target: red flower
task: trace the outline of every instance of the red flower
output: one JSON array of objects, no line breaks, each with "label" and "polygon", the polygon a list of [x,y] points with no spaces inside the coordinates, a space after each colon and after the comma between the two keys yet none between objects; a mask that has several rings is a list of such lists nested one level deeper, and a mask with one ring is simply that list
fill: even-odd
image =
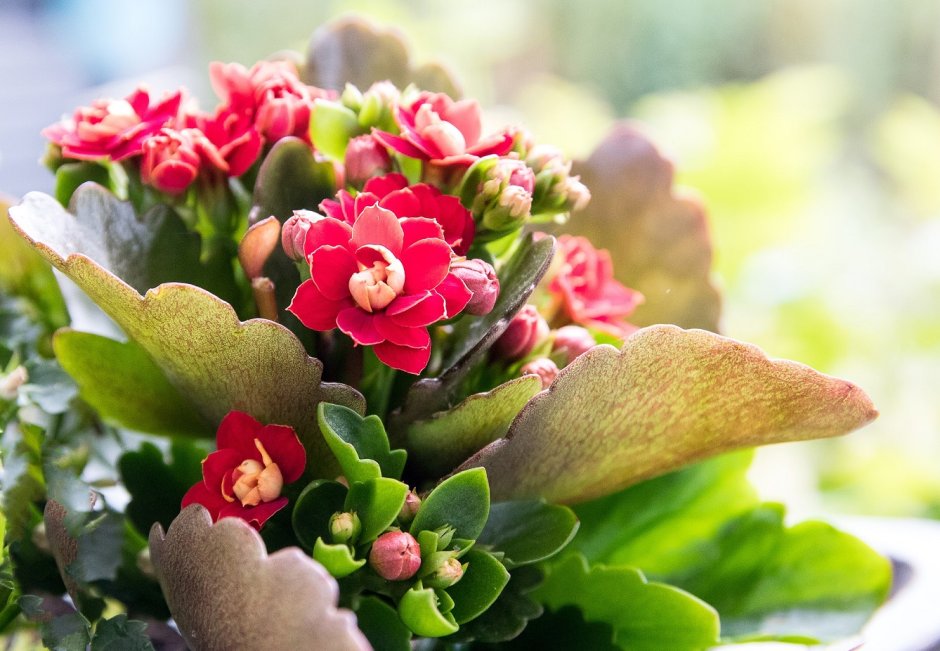
[{"label": "red flower", "polygon": [[201,130],[212,144],[217,148],[220,155],[227,163],[229,176],[237,177],[245,173],[259,157],[263,145],[261,135],[248,115],[223,106],[213,115],[199,113],[186,116],[186,126]]},{"label": "red flower", "polygon": [[480,157],[493,154],[503,156],[513,148],[513,136],[507,131],[481,139],[482,122],[479,104],[474,100],[455,101],[443,93],[422,92],[409,105],[398,107],[396,119],[401,132],[400,136],[377,130],[373,132],[374,137],[388,147],[401,154],[442,166],[458,165],[467,166]]},{"label": "red flower", "polygon": [[203,480],[192,487],[182,499],[181,509],[196,502],[206,507],[215,521],[225,517],[239,517],[258,529],[272,516],[287,505],[288,499],[280,494],[284,485],[297,481],[303,473],[306,463],[305,449],[292,428],[281,425],[262,425],[244,412],[232,411],[222,420],[217,433],[217,451],[209,454],[202,464]]},{"label": "red flower", "polygon": [[147,138],[143,144],[143,159],[141,165],[141,177],[143,182],[171,195],[178,195],[185,191],[196,178],[204,167],[213,168],[224,172],[228,172],[228,165],[218,150],[199,129],[183,129],[179,131],[165,127],[158,133]]},{"label": "red flower", "polygon": [[94,101],[90,107],[79,107],[71,118],[63,120],[44,129],[41,134],[61,147],[63,156],[69,158],[94,161],[107,159],[119,161],[141,153],[143,140],[174,121],[177,117],[182,99],[182,91],[166,94],[159,102],[152,104],[148,89],[140,87],[124,99],[101,99]]},{"label": "red flower", "polygon": [[442,228],[445,241],[452,247],[457,255],[465,255],[474,238],[475,225],[471,214],[456,197],[444,194],[435,187],[425,184],[408,185],[407,179],[402,174],[389,174],[371,179],[365,184],[363,191],[354,196],[343,189],[336,194],[338,200],[324,200],[320,205],[320,209],[329,216],[353,225],[365,208],[376,204],[393,212],[399,217],[421,217],[434,220]]},{"label": "red flower", "polygon": [[310,267],[311,278],[300,285],[288,309],[308,328],[325,332],[338,327],[359,345],[372,346],[378,358],[388,366],[418,375],[429,362],[431,341],[427,326],[460,313],[472,296],[470,291],[450,270],[452,252],[438,223],[426,217],[400,217],[378,204],[362,208],[352,227],[337,219],[323,217],[311,223],[305,239],[304,252]]},{"label": "red flower", "polygon": [[626,321],[643,299],[642,294],[625,286],[613,278],[613,267],[609,252],[604,249],[597,249],[584,237],[564,235],[558,237],[560,263],[557,270],[552,276],[548,286],[549,291],[559,300],[566,316],[572,321],[585,326],[597,328],[618,336],[625,336],[636,329]]}]

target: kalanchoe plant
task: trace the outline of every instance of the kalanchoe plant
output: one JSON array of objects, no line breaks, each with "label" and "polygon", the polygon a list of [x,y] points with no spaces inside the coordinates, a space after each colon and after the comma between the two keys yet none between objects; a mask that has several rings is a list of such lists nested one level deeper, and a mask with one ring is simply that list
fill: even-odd
[{"label": "kalanchoe plant", "polygon": [[[57,196],[29,193],[0,224],[0,423],[3,427],[5,546],[0,557],[0,627],[32,618],[48,646],[150,648],[150,638],[180,634],[192,648],[409,649],[418,638],[428,648],[500,643],[528,649],[544,640],[596,640],[624,648],[698,649],[754,636],[820,638],[853,633],[884,597],[891,577],[887,562],[859,542],[819,522],[784,528],[780,506],[759,504],[743,478],[747,453],[711,459],[717,454],[755,445],[845,434],[877,416],[861,389],[708,331],[676,326],[715,326],[717,307],[700,207],[672,193],[670,168],[646,140],[622,126],[579,167],[516,127],[483,133],[479,104],[460,95],[440,67],[413,66],[400,40],[358,21],[344,21],[316,34],[307,58],[209,66],[219,105],[205,113],[180,90],[157,99],[141,88],[122,100],[100,100],[47,129]],[[585,207],[591,197],[631,234],[627,275],[616,276],[612,255],[581,236],[532,232]],[[660,256],[663,232],[676,232],[704,265],[675,269]],[[646,170],[662,182],[654,197],[622,199]],[[70,285],[60,293],[49,264],[84,291],[98,313]],[[650,279],[671,277],[682,290],[670,294]],[[103,618],[105,599],[128,613]],[[633,228],[639,211],[657,227]],[[819,624],[834,614],[843,627]]]}]

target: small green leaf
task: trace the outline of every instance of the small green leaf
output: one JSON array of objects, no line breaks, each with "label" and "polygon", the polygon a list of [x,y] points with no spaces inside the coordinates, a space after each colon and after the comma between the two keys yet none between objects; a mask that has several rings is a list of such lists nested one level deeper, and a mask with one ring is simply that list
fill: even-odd
[{"label": "small green leaf", "polygon": [[424,499],[412,524],[410,530],[413,534],[428,529],[432,530],[447,525],[454,527],[455,537],[475,540],[482,531],[486,523],[489,511],[489,487],[485,471],[475,469],[459,473],[443,481]]},{"label": "small green leaf", "polygon": [[355,559],[350,548],[344,544],[328,544],[321,538],[317,538],[312,554],[313,558],[326,568],[334,578],[342,578],[351,574],[360,568],[366,563],[365,559]]},{"label": "small green leaf", "polygon": [[470,549],[461,560],[468,564],[464,574],[459,581],[447,589],[454,603],[452,614],[457,624],[463,624],[479,616],[495,602],[510,579],[510,575],[502,563],[491,554],[477,549]]},{"label": "small green leaf", "polygon": [[95,162],[82,162],[65,163],[56,169],[54,195],[58,202],[63,205],[68,205],[75,191],[85,182],[93,182],[104,187],[110,187],[110,177],[109,170],[102,165]]},{"label": "small green leaf", "polygon": [[317,411],[318,420],[323,435],[329,447],[337,459],[347,480],[351,483],[382,477],[400,478],[408,454],[402,449],[391,450],[382,422],[377,416],[362,417],[351,409],[340,405],[321,403]]},{"label": "small green leaf", "polygon": [[409,490],[408,486],[396,480],[382,477],[361,482],[356,482],[351,485],[345,501],[344,510],[357,513],[363,526],[357,543],[366,543],[375,539],[394,522],[401,510]]},{"label": "small green leaf", "polygon": [[86,651],[91,640],[90,624],[80,613],[74,612],[56,617],[42,624],[41,629],[43,644],[52,651]]},{"label": "small green leaf", "polygon": [[56,356],[62,366],[75,380],[79,386],[81,396],[106,420],[137,431],[158,434],[176,434],[198,436],[211,436],[213,432],[210,425],[199,415],[192,405],[166,377],[164,373],[140,347],[132,342],[120,342],[97,335],[64,329],[57,332],[53,340]]},{"label": "small green leaf", "polygon": [[360,598],[355,609],[358,627],[365,635],[375,651],[411,651],[411,631],[401,620],[393,607],[378,597],[371,596]]},{"label": "small green leaf", "polygon": [[310,121],[310,134],[314,147],[319,151],[333,159],[340,162],[344,160],[346,148],[349,140],[362,132],[356,113],[338,102],[316,99]]},{"label": "small green leaf", "polygon": [[492,503],[486,525],[477,542],[489,546],[505,554],[503,562],[509,569],[547,559],[560,551],[572,540],[578,530],[579,522],[574,512],[567,507],[547,504],[540,500]]},{"label": "small green leaf", "polygon": [[344,485],[332,480],[315,480],[305,487],[296,500],[292,513],[292,526],[299,542],[307,551],[311,551],[319,538],[330,539],[329,524],[330,517],[335,513],[343,511],[348,489]]},{"label": "small green leaf", "polygon": [[456,632],[459,627],[451,613],[446,611],[446,605],[439,606],[438,592],[430,588],[424,588],[419,580],[415,585],[404,594],[398,604],[398,613],[402,622],[417,635],[433,638],[442,637]]},{"label": "small green leaf", "polygon": [[718,642],[719,628],[718,615],[708,604],[673,586],[648,582],[640,571],[634,568],[597,565],[589,567],[583,556],[573,553],[550,567],[545,582],[532,594],[547,607],[555,611],[565,606],[575,606],[580,609],[586,621],[606,623],[613,628],[615,643],[622,648],[639,651],[657,651],[664,649],[679,651],[696,651],[714,646]]},{"label": "small green leaf", "polygon": [[153,651],[154,648],[147,633],[147,624],[141,621],[129,620],[125,614],[120,614],[108,619],[99,621],[95,628],[95,632],[90,651]]},{"label": "small green leaf", "polygon": [[407,433],[407,448],[423,471],[433,476],[439,476],[451,470],[468,457],[491,442],[505,435],[512,421],[529,399],[541,390],[541,380],[535,376],[524,376],[509,381],[487,392],[472,395],[452,409],[434,414],[430,419],[417,421],[409,425]]}]

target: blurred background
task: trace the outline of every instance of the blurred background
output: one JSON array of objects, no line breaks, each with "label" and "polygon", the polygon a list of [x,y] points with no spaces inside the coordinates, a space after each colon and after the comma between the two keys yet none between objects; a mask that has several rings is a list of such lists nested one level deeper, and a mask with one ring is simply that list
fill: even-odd
[{"label": "blurred background", "polygon": [[940,3],[929,0],[427,0],[316,2],[205,0],[0,0],[0,191],[14,195],[51,188],[52,178],[37,162],[45,147],[38,130],[99,95],[124,96],[142,78],[158,89],[184,84],[208,106],[215,104],[206,77],[207,62],[218,59],[249,63],[281,49],[302,50],[315,26],[352,11],[396,27],[411,41],[418,62],[439,58],[453,70],[469,95],[479,98],[494,126],[524,122],[541,141],[559,144],[572,156],[586,156],[618,118],[636,118],[676,163],[679,183],[695,188],[708,204],[715,252],[715,274],[725,296],[723,334],[757,344],[774,357],[791,358],[858,383],[871,394],[882,415],[873,425],[844,439],[764,449],[751,472],[766,498],[785,500],[797,516],[826,511],[940,517]]}]

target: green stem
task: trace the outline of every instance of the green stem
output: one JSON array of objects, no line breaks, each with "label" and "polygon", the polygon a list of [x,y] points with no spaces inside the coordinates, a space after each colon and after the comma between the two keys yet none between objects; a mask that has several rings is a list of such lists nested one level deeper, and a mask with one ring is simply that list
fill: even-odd
[{"label": "green stem", "polygon": [[376,415],[384,420],[388,409],[389,400],[395,376],[395,370],[381,362],[376,356],[372,348],[368,347],[363,350],[363,370],[362,379],[359,387],[366,400],[368,415]]}]

